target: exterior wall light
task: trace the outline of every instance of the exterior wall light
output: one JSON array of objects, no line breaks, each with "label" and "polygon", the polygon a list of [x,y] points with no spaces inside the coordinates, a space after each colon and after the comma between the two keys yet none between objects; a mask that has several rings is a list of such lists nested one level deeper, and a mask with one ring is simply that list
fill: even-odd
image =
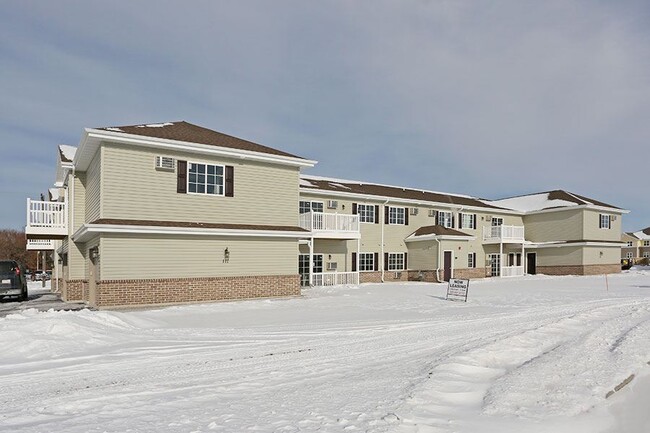
[{"label": "exterior wall light", "polygon": [[229,262],[230,254],[228,247],[226,247],[224,251],[224,257],[223,261],[224,263],[228,263]]}]

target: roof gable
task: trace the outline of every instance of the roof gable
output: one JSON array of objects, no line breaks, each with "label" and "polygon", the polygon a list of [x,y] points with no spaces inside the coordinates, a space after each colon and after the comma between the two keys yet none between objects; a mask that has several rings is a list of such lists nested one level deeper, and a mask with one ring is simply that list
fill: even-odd
[{"label": "roof gable", "polygon": [[526,212],[531,212],[550,209],[568,208],[575,206],[586,206],[590,205],[610,208],[620,210],[618,207],[563,190],[554,190],[550,191],[506,198],[492,201],[494,203],[504,207]]},{"label": "roof gable", "polygon": [[206,128],[183,121],[173,122],[112,127],[102,127],[94,129],[116,133],[120,133],[169,140],[202,144],[247,151],[301,159],[305,159],[298,156],[272,148],[225,134]]}]

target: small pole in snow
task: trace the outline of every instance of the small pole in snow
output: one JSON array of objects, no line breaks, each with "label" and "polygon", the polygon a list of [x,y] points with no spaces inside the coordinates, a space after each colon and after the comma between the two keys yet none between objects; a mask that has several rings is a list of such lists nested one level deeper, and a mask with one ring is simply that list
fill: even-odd
[{"label": "small pole in snow", "polygon": [[606,289],[607,293],[609,291],[608,288],[608,276],[609,275],[605,274],[606,285]]}]

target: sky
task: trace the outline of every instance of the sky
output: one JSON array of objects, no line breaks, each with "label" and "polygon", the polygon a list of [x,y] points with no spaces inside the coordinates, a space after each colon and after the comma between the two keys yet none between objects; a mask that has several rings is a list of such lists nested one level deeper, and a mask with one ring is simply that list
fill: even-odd
[{"label": "sky", "polygon": [[64,1],[0,0],[0,161],[0,229],[24,227],[26,197],[37,198],[54,183],[57,144],[78,145],[84,127],[102,127],[183,120],[318,161],[311,174],[467,194],[492,199],[561,188],[632,211],[623,217],[623,229],[631,232],[650,226],[648,159],[650,139],[650,6],[647,1],[382,1]]}]

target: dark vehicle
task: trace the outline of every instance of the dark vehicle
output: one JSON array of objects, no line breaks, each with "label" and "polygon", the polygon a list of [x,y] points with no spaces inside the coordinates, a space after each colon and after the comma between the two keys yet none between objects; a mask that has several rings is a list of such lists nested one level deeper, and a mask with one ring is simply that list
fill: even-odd
[{"label": "dark vehicle", "polygon": [[0,260],[0,298],[11,296],[16,297],[21,300],[26,300],[28,296],[27,284],[24,269],[19,262],[11,260]]},{"label": "dark vehicle", "polygon": [[634,264],[633,260],[631,259],[622,259],[621,262],[621,266],[622,270],[627,270],[631,268]]}]

